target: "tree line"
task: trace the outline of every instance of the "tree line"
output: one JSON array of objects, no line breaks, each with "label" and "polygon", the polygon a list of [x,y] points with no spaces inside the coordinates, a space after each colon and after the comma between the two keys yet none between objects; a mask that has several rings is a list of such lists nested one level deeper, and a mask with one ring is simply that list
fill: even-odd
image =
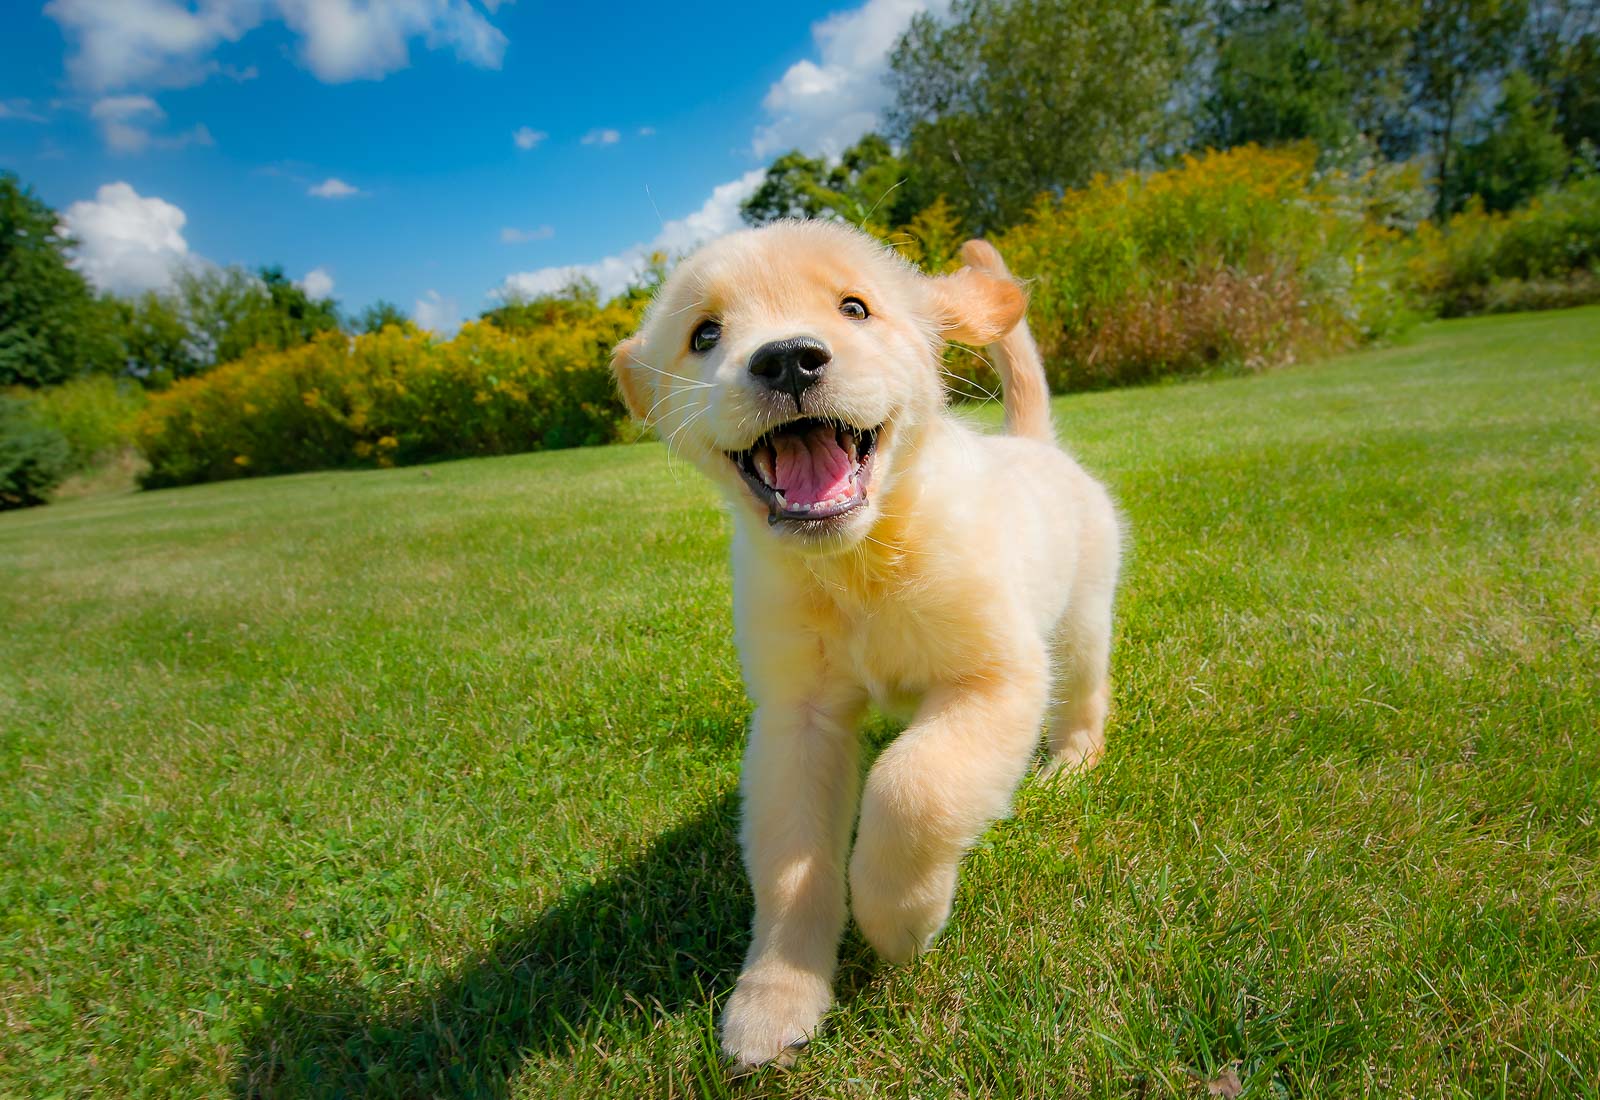
[{"label": "tree line", "polygon": [[[1025,221],[1041,196],[1059,196],[1102,175],[1168,166],[1191,150],[1310,141],[1328,168],[1406,161],[1423,166],[1431,180],[1430,211],[1438,220],[1474,202],[1503,211],[1600,163],[1600,0],[956,0],[946,16],[917,15],[892,52],[888,79],[893,98],[880,133],[868,133],[835,160],[792,151],[775,159],[741,213],[753,225],[784,217],[840,217],[884,235],[907,229],[902,248],[923,263],[940,263],[963,235],[997,233]],[[83,373],[123,374],[157,388],[238,358],[252,348],[287,349],[334,330],[363,334],[408,321],[400,308],[382,301],[347,317],[330,298],[314,298],[276,267],[188,267],[166,289],[133,296],[97,295],[71,263],[72,249],[56,214],[11,173],[0,173],[0,386],[46,386]],[[485,311],[482,317],[512,330],[567,322],[600,308],[592,287],[580,287],[541,303],[508,302]]]},{"label": "tree line", "polygon": [[374,332],[389,324],[408,324],[401,308],[383,300],[346,317],[331,297],[315,298],[275,265],[253,268],[195,265],[176,272],[170,287],[129,296],[98,294],[72,264],[73,242],[61,227],[59,216],[12,173],[0,173],[0,386],[48,386],[84,374],[127,375],[155,388],[197,374],[259,347],[283,349],[303,344],[325,331]]},{"label": "tree line", "polygon": [[795,151],[779,156],[742,212],[751,225],[783,217],[837,216],[876,228],[905,225],[942,198],[965,233],[994,233],[1023,221],[1038,198],[1082,187],[1097,175],[1167,165],[1189,150],[1311,141],[1329,166],[1349,168],[1374,160],[1423,162],[1432,181],[1432,213],[1442,219],[1477,198],[1491,211],[1509,210],[1574,173],[1593,172],[1600,157],[1600,2],[1593,0],[1029,0],[956,0],[946,17],[919,14],[893,50],[889,80],[894,97],[881,133],[868,134],[834,162]]}]

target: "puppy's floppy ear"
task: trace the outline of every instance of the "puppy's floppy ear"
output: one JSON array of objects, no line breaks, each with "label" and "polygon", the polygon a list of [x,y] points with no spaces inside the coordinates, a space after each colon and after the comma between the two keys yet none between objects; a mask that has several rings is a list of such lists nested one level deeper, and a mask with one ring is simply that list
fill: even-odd
[{"label": "puppy's floppy ear", "polygon": [[953,274],[927,280],[930,311],[940,325],[945,339],[973,345],[987,345],[1000,339],[1022,319],[1026,309],[1026,295],[1011,278],[993,247],[982,241],[969,241],[961,252],[968,265]]},{"label": "puppy's floppy ear", "polygon": [[647,380],[641,378],[640,373],[644,368],[642,356],[644,345],[643,337],[637,334],[621,342],[614,351],[611,362],[612,370],[617,379],[621,394],[631,414],[637,419],[644,420],[650,407],[648,396],[652,388]]}]

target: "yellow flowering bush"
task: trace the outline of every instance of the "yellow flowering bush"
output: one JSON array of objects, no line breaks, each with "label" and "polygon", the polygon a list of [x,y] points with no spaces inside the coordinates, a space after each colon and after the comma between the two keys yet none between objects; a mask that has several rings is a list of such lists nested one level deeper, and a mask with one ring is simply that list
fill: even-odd
[{"label": "yellow flowering bush", "polygon": [[627,421],[609,370],[609,352],[637,323],[637,305],[628,298],[554,324],[511,333],[486,322],[469,323],[450,341],[394,326],[368,336],[326,332],[308,344],[282,352],[256,352],[153,396],[136,426],[136,440],[151,466],[144,484],[159,486],[341,466],[391,466],[429,460],[604,443],[619,438]]},{"label": "yellow flowering bush", "polygon": [[1028,220],[1003,234],[997,243],[1016,273],[1030,282],[1032,320],[1054,389],[1122,384],[1229,363],[1258,368],[1381,334],[1399,322],[1391,304],[1396,273],[1380,231],[1334,182],[1315,175],[1316,151],[1309,146],[1268,149],[1246,146],[1184,158],[1179,166],[1164,171],[1095,179],[1088,187],[1039,201]]}]

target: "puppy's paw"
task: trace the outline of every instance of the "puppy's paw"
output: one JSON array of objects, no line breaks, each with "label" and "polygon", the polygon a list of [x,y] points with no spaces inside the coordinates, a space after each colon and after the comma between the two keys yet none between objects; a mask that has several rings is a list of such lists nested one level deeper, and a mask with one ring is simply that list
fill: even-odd
[{"label": "puppy's paw", "polygon": [[950,916],[957,880],[957,864],[935,867],[912,879],[900,875],[875,872],[865,863],[857,862],[851,868],[852,913],[862,933],[880,957],[894,964],[905,963],[930,948]]},{"label": "puppy's paw", "polygon": [[770,1064],[788,1065],[816,1033],[832,998],[829,983],[813,975],[749,972],[741,977],[724,1011],[722,1023],[722,1048],[740,1072]]},{"label": "puppy's paw", "polygon": [[1096,766],[1103,756],[1103,741],[1095,743],[1080,738],[1069,741],[1052,753],[1040,767],[1037,776],[1038,782],[1048,782],[1058,778],[1081,777]]}]

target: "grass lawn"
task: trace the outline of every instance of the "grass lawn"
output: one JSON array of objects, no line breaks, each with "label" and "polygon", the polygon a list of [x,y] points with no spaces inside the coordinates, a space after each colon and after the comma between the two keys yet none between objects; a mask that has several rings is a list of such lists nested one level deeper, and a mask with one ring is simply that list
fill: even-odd
[{"label": "grass lawn", "polygon": [[1201,1096],[1231,1069],[1254,1096],[1595,1097],[1600,1080],[1600,308],[1434,324],[1402,346],[1274,374],[1062,398],[1062,434],[1118,494],[1133,531],[1114,662],[1117,695],[1106,762],[1084,782],[1029,787],[969,859],[951,926],[935,951],[905,970],[880,967],[852,932],[828,1029],[794,1069],[728,1083],[716,1055],[713,1018],[743,955],[750,904],[734,841],[738,758],[747,711],[730,638],[726,524],[707,485],[651,444],[372,472],[318,474],[86,500],[0,517],[0,1096]]}]

